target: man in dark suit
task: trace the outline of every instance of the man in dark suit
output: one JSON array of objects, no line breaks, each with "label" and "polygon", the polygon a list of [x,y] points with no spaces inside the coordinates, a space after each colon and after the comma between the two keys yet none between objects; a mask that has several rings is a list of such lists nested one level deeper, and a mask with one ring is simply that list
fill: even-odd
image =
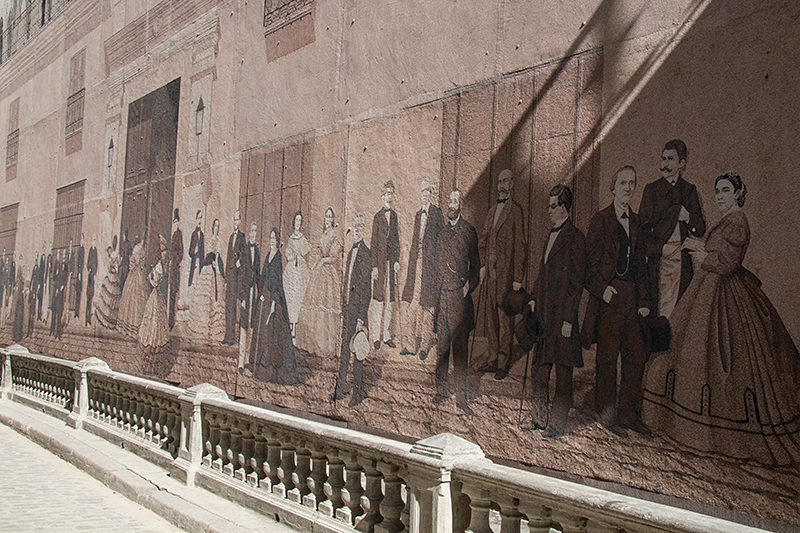
[{"label": "man in dark suit", "polygon": [[[573,200],[572,191],[566,185],[557,185],[550,190],[548,212],[552,226],[548,237],[545,241],[538,276],[532,292],[534,299],[529,303],[543,328],[542,344],[537,348],[537,357],[532,369],[532,421],[534,428],[545,429],[543,436],[547,438],[555,438],[563,435],[569,410],[572,406],[572,390],[573,368],[583,366],[581,345],[578,329],[578,311],[585,278],[586,260],[586,246],[584,234],[574,226],[569,216]],[[550,376],[554,364],[556,373],[556,386],[552,409],[548,409]]]},{"label": "man in dark suit", "polygon": [[436,245],[439,233],[445,224],[443,215],[438,206],[431,204],[431,182],[426,179],[421,182],[420,194],[421,208],[415,216],[414,230],[409,257],[406,282],[403,289],[402,301],[405,308],[405,323],[402,355],[414,355],[419,351],[420,360],[425,360],[435,341],[433,330],[433,317],[436,300]]},{"label": "man in dark suit", "polygon": [[662,153],[661,178],[645,186],[639,212],[645,246],[651,302],[658,315],[668,317],[688,286],[693,276],[692,260],[689,250],[682,249],[682,244],[688,236],[699,238],[705,234],[706,227],[696,187],[683,178],[687,160],[687,147],[680,139],[667,142]]},{"label": "man in dark suit", "polygon": [[96,244],[96,234],[93,234],[92,244],[88,252],[86,265],[87,271],[86,298],[85,323],[86,326],[90,326],[91,322],[93,298],[95,293],[95,277],[97,273],[98,263],[98,258]]},{"label": "man in dark suit", "polygon": [[66,261],[66,254],[64,249],[60,249],[53,261],[54,266],[53,271],[53,290],[52,321],[50,326],[51,334],[57,339],[61,338],[63,323],[62,319],[67,281],[68,271]]},{"label": "man in dark suit", "polygon": [[8,264],[7,275],[6,293],[5,295],[6,301],[5,306],[8,307],[9,305],[9,299],[12,298],[14,291],[16,287],[16,264],[12,253]]},{"label": "man in dark suit", "polygon": [[392,304],[396,299],[396,274],[399,269],[399,261],[400,253],[398,219],[397,213],[392,208],[394,197],[394,183],[390,180],[384,183],[382,190],[383,208],[374,215],[371,240],[372,276],[373,282],[372,297],[376,301],[373,305],[372,324],[372,338],[376,350],[380,348],[381,336],[384,344],[392,348],[396,346],[389,331],[392,314]]},{"label": "man in dark suit", "polygon": [[170,331],[174,328],[176,317],[178,294],[180,287],[180,269],[184,252],[183,236],[181,231],[179,209],[175,207],[172,224],[172,235],[170,241],[170,246],[168,270],[168,323]]},{"label": "man in dark suit", "polygon": [[128,236],[128,228],[123,229],[123,236],[120,245],[120,264],[119,268],[120,286],[121,290],[125,285],[130,268],[130,258],[132,254],[133,246]]},{"label": "man in dark suit", "polygon": [[[351,340],[360,327],[368,327],[368,313],[371,296],[371,268],[373,264],[370,249],[363,240],[363,235],[365,223],[364,215],[359,213],[355,218],[353,225],[353,246],[348,254],[345,273],[342,296],[342,325],[340,363],[335,389],[332,400],[337,401],[343,399],[347,394],[345,387],[351,354],[350,345]],[[366,396],[363,390],[363,361],[353,356],[353,387],[351,400],[349,404],[351,407],[360,403]]]},{"label": "man in dark suit", "polygon": [[[586,287],[591,296],[584,321],[584,345],[597,341],[596,369],[596,407],[601,423],[618,436],[625,436],[625,428],[646,434],[650,431],[639,421],[642,381],[646,360],[646,354],[640,319],[650,314],[650,309],[644,249],[640,233],[640,220],[629,204],[636,185],[636,174],[634,168],[626,165],[615,174],[612,182],[613,204],[592,216],[587,237],[587,272]],[[617,393],[617,359],[621,354],[621,382]]]},{"label": "man in dark suit", "polygon": [[463,194],[457,189],[450,194],[448,209],[448,222],[440,232],[438,241],[437,284],[438,298],[433,330],[439,334],[436,373],[437,392],[433,403],[441,403],[451,394],[448,382],[450,354],[452,348],[454,385],[457,407],[469,414],[474,414],[468,404],[467,381],[469,334],[475,327],[473,302],[471,293],[479,284],[480,261],[477,232],[473,226],[461,217]]},{"label": "man in dark suit", "polygon": [[37,285],[37,319],[41,321],[42,319],[42,312],[44,292],[44,286],[47,278],[46,265],[46,249],[43,245],[43,250],[41,255],[39,258],[39,267]]},{"label": "man in dark suit", "polygon": [[495,379],[501,380],[506,377],[510,368],[513,335],[514,317],[507,314],[504,310],[505,299],[510,291],[520,289],[525,278],[528,250],[525,237],[525,223],[521,206],[512,199],[513,176],[510,170],[506,169],[499,173],[497,181],[498,199],[488,212],[482,232],[479,239],[479,251],[485,265],[481,267],[480,276],[483,287],[482,292],[481,313],[485,318],[489,360],[477,370],[484,372],[495,372]]},{"label": "man in dark suit", "polygon": [[257,233],[257,226],[254,222],[249,229],[249,241],[243,248],[239,261],[239,298],[241,309],[241,315],[239,320],[240,328],[239,351],[239,370],[241,374],[246,363],[245,359],[251,348],[247,345],[256,318],[257,310],[257,303],[261,290],[260,271],[261,265],[259,248],[256,243]]},{"label": "man in dark suit", "polygon": [[39,259],[37,251],[33,266],[27,295],[28,311],[28,321],[27,330],[25,336],[30,338],[33,334],[34,326],[36,318],[36,304],[38,288],[39,272]]},{"label": "man in dark suit", "polygon": [[[236,211],[233,218],[234,224],[234,230],[229,238],[225,268],[226,290],[225,296],[226,312],[226,323],[225,336],[221,344],[232,345],[236,342],[237,309],[237,303],[240,296],[240,286],[242,282],[242,256],[246,243],[244,233],[239,229],[240,221],[240,213]],[[253,276],[259,277],[258,270]]]},{"label": "man in dark suit", "polygon": [[198,278],[202,270],[205,257],[204,246],[204,235],[202,229],[202,222],[203,218],[201,209],[196,212],[196,227],[191,236],[188,254],[191,259],[190,264],[190,269],[188,281],[188,286],[192,285],[194,277],[195,268],[197,265],[198,271]]},{"label": "man in dark suit", "polygon": [[74,314],[75,318],[79,318],[81,305],[81,298],[83,290],[83,271],[85,264],[85,255],[84,234],[81,232],[80,243],[75,254],[73,268],[74,268],[75,284],[75,307]]}]

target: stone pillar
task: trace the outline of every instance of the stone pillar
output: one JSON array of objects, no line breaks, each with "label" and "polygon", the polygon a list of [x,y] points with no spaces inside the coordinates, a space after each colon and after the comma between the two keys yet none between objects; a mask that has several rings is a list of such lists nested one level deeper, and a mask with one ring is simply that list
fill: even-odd
[{"label": "stone pillar", "polygon": [[202,401],[210,399],[229,399],[226,392],[207,383],[203,383],[188,389],[177,398],[181,407],[181,422],[180,427],[178,456],[172,463],[170,470],[171,476],[182,480],[189,486],[193,486],[196,473],[202,463],[203,451],[202,416]]},{"label": "stone pillar", "polygon": [[13,397],[11,357],[10,353],[3,351],[2,354],[3,360],[2,379],[0,382],[0,399],[9,399]]},{"label": "stone pillar", "polygon": [[421,531],[454,531],[454,526],[463,523],[465,519],[462,515],[469,512],[469,508],[464,509],[463,505],[454,505],[454,493],[451,483],[451,469],[454,461],[485,461],[485,454],[479,446],[448,432],[417,441],[411,449],[411,453],[430,458],[440,463],[440,468],[435,468],[409,467],[408,486],[411,500],[409,532],[414,533]]},{"label": "stone pillar", "polygon": [[69,424],[76,429],[81,429],[89,410],[88,383],[88,370],[101,370],[110,371],[109,365],[97,357],[91,357],[81,361],[76,365],[74,379],[74,389],[72,410],[69,416]]}]

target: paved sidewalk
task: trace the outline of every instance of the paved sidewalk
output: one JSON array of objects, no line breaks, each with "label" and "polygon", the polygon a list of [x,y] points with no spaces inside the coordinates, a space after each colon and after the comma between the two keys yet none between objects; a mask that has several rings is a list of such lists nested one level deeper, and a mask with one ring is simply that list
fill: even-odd
[{"label": "paved sidewalk", "polygon": [[0,532],[106,532],[111,530],[131,533],[144,532],[176,532],[180,530],[157,515],[132,502],[74,466],[62,460],[4,425],[0,424],[0,509]]},{"label": "paved sidewalk", "polygon": [[239,505],[198,487],[190,487],[170,477],[165,470],[91,433],[74,429],[58,419],[16,402],[4,398],[0,402],[0,532],[46,531],[51,533],[72,532],[174,532],[182,530],[201,533],[248,533],[252,532],[289,533],[293,530],[269,517]]}]

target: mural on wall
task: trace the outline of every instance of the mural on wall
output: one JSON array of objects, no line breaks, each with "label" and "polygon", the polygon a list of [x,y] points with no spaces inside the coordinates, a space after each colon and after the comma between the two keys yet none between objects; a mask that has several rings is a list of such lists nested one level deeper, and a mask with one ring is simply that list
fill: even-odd
[{"label": "mural on wall", "polygon": [[[0,240],[9,247],[0,258],[0,315],[12,340],[61,348],[84,336],[115,345],[113,368],[188,386],[211,380],[235,397],[313,413],[415,439],[446,430],[470,436],[491,455],[604,480],[627,475],[606,472],[609,459],[622,463],[654,450],[669,450],[689,472],[700,462],[755,461],[763,474],[800,464],[800,356],[792,336],[797,320],[780,305],[774,280],[745,267],[748,250],[769,239],[773,226],[748,223],[747,183],[763,196],[763,177],[715,170],[716,176],[692,174],[698,134],[681,123],[644,140],[653,168],[641,168],[642,155],[604,140],[604,166],[599,165],[603,113],[604,72],[611,52],[593,49],[448,91],[426,103],[331,131],[311,130],[275,140],[268,135],[231,157],[237,167],[228,173],[202,166],[220,149],[210,130],[211,94],[180,110],[197,139],[189,170],[176,177],[180,78],[128,104],[124,182],[112,228],[82,228],[97,209],[78,182],[58,190],[53,238],[24,258],[13,245],[17,214],[0,228]],[[644,476],[637,486],[654,491],[661,481]]]}]

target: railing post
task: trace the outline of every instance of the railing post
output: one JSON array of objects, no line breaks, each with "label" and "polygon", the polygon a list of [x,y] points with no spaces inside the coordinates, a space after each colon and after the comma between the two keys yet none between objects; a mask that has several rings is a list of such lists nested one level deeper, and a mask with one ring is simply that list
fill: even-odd
[{"label": "railing post", "polygon": [[415,442],[410,453],[421,455],[438,461],[440,465],[439,470],[416,468],[409,472],[409,488],[411,500],[409,530],[413,533],[420,531],[457,531],[459,526],[465,521],[463,506],[454,501],[454,493],[451,481],[452,468],[455,461],[485,461],[485,454],[479,446],[466,440],[449,433],[444,433]]},{"label": "railing post", "polygon": [[89,407],[88,374],[88,370],[103,370],[110,371],[108,364],[100,359],[95,357],[91,357],[81,361],[76,365],[74,373],[74,390],[72,406],[72,410],[69,416],[69,424],[76,429],[82,429],[84,421],[88,413]]},{"label": "railing post", "polygon": [[12,384],[13,382],[11,360],[11,354],[4,350],[2,351],[3,361],[2,377],[0,383],[0,399],[9,399],[13,397],[13,388]]},{"label": "railing post", "polygon": [[189,486],[193,486],[196,473],[202,462],[203,454],[203,437],[202,402],[209,399],[229,399],[226,392],[207,383],[203,383],[189,389],[179,396],[181,422],[180,427],[178,457],[173,461],[171,471],[172,476],[182,480]]}]

